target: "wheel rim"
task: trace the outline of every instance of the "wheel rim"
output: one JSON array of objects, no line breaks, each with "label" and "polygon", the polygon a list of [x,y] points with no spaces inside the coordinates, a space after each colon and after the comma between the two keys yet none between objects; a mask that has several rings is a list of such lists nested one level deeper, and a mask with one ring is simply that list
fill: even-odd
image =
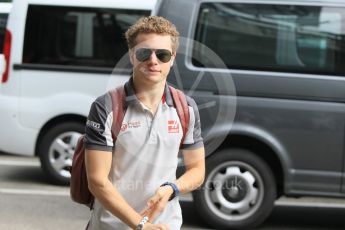
[{"label": "wheel rim", "polygon": [[251,165],[238,161],[229,161],[219,165],[210,172],[206,179],[205,197],[207,205],[215,215],[223,219],[231,221],[240,221],[246,219],[255,213],[262,204],[264,196],[264,187],[263,180],[259,173]]},{"label": "wheel rim", "polygon": [[54,139],[49,149],[49,160],[52,167],[59,175],[63,177],[70,178],[70,176],[69,167],[72,166],[72,160],[75,148],[78,140],[81,135],[81,133],[70,131],[72,132],[66,132],[61,134]]}]

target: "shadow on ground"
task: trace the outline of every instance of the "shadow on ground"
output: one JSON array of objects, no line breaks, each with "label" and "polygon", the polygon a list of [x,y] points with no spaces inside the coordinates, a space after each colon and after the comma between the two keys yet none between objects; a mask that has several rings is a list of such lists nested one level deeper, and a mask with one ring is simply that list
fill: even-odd
[{"label": "shadow on ground", "polygon": [[[332,230],[345,229],[345,222],[344,218],[345,214],[345,209],[341,208],[333,208],[311,207],[282,206],[281,206],[276,206],[273,211],[269,218],[260,226],[255,229],[262,230],[307,230]],[[194,206],[192,202],[181,202],[181,206],[183,211],[184,224],[202,229],[215,229],[206,224],[204,220],[200,217],[198,215]]]}]

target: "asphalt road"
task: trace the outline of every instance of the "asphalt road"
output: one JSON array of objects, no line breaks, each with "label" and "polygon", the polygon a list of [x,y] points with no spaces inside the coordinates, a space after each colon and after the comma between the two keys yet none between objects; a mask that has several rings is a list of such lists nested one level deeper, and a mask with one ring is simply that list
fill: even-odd
[{"label": "asphalt road", "polygon": [[[50,185],[41,170],[37,159],[33,158],[19,157],[14,157],[0,153],[0,229],[9,230],[67,230],[84,229],[90,214],[89,210],[85,207],[72,202],[69,197],[69,192],[68,187]],[[345,229],[345,199],[304,198],[300,199],[291,199],[284,198],[277,201],[276,206],[271,215],[265,223],[257,229],[262,230],[294,230],[307,229],[314,230],[323,229],[327,230],[338,229]],[[190,196],[186,196],[181,203],[183,212],[184,224],[182,230],[201,230],[212,229],[197,215],[192,202]]]}]

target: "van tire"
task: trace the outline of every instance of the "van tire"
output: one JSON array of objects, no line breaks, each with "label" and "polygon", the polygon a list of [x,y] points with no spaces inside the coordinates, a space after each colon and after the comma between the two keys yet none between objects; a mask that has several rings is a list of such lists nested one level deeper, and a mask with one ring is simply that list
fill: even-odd
[{"label": "van tire", "polygon": [[84,124],[76,122],[66,122],[64,123],[58,124],[50,128],[44,135],[40,142],[38,149],[38,153],[43,171],[44,171],[51,183],[62,185],[68,185],[70,180],[70,176],[69,169],[72,163],[72,159],[77,142],[78,138],[85,132],[85,128]]},{"label": "van tire", "polygon": [[244,149],[228,149],[211,155],[207,160],[205,182],[201,188],[193,192],[194,204],[198,212],[206,222],[217,229],[248,229],[257,226],[263,222],[272,211],[276,197],[276,184],[273,173],[267,163],[252,152]]}]

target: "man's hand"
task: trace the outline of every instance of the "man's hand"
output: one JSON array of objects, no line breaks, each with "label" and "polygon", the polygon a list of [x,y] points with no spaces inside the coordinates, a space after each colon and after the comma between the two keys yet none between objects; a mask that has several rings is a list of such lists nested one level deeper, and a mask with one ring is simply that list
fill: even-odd
[{"label": "man's hand", "polygon": [[173,189],[169,186],[163,186],[158,188],[154,196],[153,196],[148,200],[147,204],[147,208],[141,212],[142,217],[143,216],[148,216],[150,221],[153,221],[158,215],[162,213],[166,206],[169,200],[169,199],[173,193]]},{"label": "man's hand", "polygon": [[142,229],[145,230],[170,230],[170,229],[167,225],[161,224],[156,224],[146,223],[143,227]]}]

